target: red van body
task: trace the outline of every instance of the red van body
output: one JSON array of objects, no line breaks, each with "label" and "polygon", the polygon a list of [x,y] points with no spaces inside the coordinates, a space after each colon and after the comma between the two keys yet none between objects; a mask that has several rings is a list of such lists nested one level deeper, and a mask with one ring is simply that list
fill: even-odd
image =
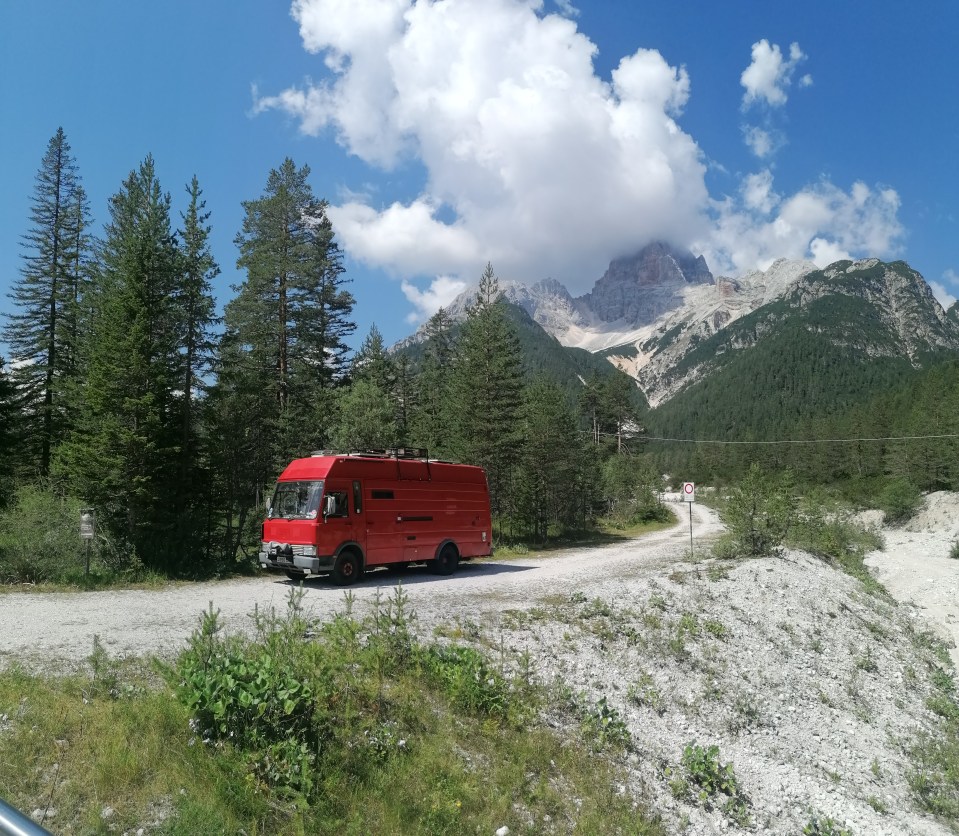
[{"label": "red van body", "polygon": [[357,579],[363,571],[377,567],[400,568],[414,562],[427,562],[436,573],[450,574],[461,560],[492,554],[492,532],[489,496],[485,471],[480,467],[435,461],[403,451],[379,454],[368,453],[348,454],[320,453],[291,462],[280,476],[263,525],[263,540],[258,560],[264,568],[284,570],[293,580],[328,572],[336,583],[347,584]]}]

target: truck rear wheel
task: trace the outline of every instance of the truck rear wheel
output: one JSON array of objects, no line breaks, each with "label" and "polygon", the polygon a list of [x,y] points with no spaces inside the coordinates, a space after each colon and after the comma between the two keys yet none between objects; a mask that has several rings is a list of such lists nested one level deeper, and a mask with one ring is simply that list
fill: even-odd
[{"label": "truck rear wheel", "polygon": [[354,583],[359,577],[362,572],[362,569],[359,557],[354,551],[347,550],[340,553],[336,560],[331,576],[332,580],[338,585],[348,585]]},{"label": "truck rear wheel", "polygon": [[453,544],[449,543],[442,548],[437,557],[429,562],[429,568],[434,574],[445,575],[451,575],[456,569],[459,562],[459,552]]}]

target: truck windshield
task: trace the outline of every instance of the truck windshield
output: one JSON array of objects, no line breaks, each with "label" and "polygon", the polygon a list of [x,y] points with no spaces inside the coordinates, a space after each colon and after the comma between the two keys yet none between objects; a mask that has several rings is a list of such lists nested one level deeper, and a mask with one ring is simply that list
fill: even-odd
[{"label": "truck windshield", "polygon": [[313,519],[317,516],[324,485],[323,479],[313,481],[302,481],[282,482],[278,483],[268,510],[268,518],[301,519]]}]

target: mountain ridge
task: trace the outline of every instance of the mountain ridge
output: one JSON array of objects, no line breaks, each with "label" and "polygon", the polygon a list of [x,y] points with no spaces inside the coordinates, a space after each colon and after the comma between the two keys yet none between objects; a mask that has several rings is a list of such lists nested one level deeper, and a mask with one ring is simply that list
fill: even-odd
[{"label": "mountain ridge", "polygon": [[[821,269],[809,261],[776,260],[765,270],[752,270],[739,277],[713,276],[704,259],[657,241],[632,256],[614,259],[589,293],[574,298],[562,284],[551,277],[529,285],[503,280],[500,285],[505,300],[526,312],[530,327],[540,327],[566,348],[583,348],[604,358],[634,378],[651,408],[657,407],[728,363],[730,353],[753,350],[791,319],[801,323],[801,327],[820,331],[835,349],[869,357],[905,358],[916,367],[932,356],[959,350],[959,305],[944,312],[923,277],[902,260],[887,263],[874,258],[840,261]],[[463,292],[447,310],[455,320],[464,318],[476,291]]]}]

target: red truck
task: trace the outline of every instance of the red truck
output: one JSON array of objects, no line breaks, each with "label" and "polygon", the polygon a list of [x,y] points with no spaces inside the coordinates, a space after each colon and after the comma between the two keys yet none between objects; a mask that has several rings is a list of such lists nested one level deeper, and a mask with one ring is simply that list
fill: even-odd
[{"label": "red truck", "polygon": [[461,561],[492,554],[492,532],[489,496],[485,471],[480,467],[430,460],[424,450],[393,450],[345,454],[323,451],[292,461],[280,476],[264,522],[259,562],[264,568],[283,570],[290,579],[300,580],[311,574],[327,574],[341,586],[354,582],[365,570],[380,566],[398,570],[416,562],[426,562],[437,574],[451,574]]}]

